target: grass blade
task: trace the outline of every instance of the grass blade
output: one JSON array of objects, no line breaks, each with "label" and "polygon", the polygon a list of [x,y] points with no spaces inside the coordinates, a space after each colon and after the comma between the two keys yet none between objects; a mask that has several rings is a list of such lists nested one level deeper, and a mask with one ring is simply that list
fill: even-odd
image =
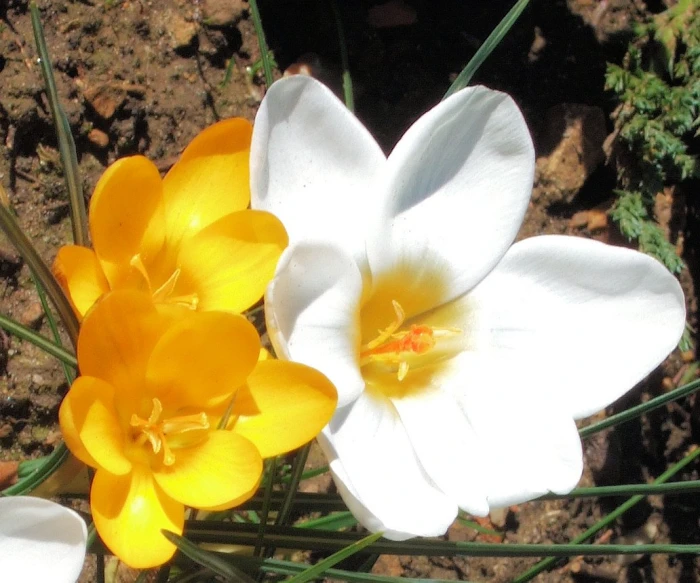
[{"label": "grass blade", "polygon": [[330,568],[339,562],[356,553],[378,540],[382,535],[382,533],[374,533],[346,547],[320,562],[288,580],[288,583],[305,583],[312,579],[318,578]]},{"label": "grass blade", "polygon": [[252,18],[261,53],[261,58],[266,84],[268,88],[274,82],[271,59],[269,55],[267,43],[257,2],[257,0],[249,0],[249,5]]},{"label": "grass blade", "polygon": [[331,5],[334,15],[339,43],[341,62],[343,72],[342,76],[344,99],[346,106],[353,114],[355,109],[352,80],[349,68],[349,62],[347,46],[341,14],[337,0],[330,0]]},{"label": "grass blade", "polygon": [[630,420],[661,407],[671,402],[687,396],[700,389],[700,380],[696,380],[638,405],[583,428],[579,432],[580,436],[584,439],[596,433],[605,429]]},{"label": "grass blade", "polygon": [[68,458],[70,453],[63,442],[46,458],[46,461],[29,476],[16,484],[4,490],[0,494],[4,496],[21,495],[29,493],[36,488],[53,474]]},{"label": "grass blade", "polygon": [[[582,544],[577,540],[570,544],[543,545],[539,544],[510,544],[452,541],[437,539],[412,539],[400,542],[385,540],[372,543],[371,552],[381,554],[438,556],[523,557],[565,557],[582,555],[595,556],[627,554],[689,553],[700,554],[700,545],[684,544],[634,545],[600,545]],[[361,540],[361,535],[351,532],[320,531],[309,529],[270,525],[266,531],[266,543],[280,548],[289,549],[335,552]],[[189,539],[198,543],[206,542],[211,543],[253,546],[257,539],[257,525],[252,525],[202,521],[186,521],[186,534]],[[677,465],[659,478],[657,482],[665,481],[673,474],[682,469]],[[688,458],[681,463],[683,468],[700,452],[699,448],[692,459]],[[616,513],[610,521],[620,515]],[[598,529],[607,525],[608,521]]]},{"label": "grass blade", "polygon": [[357,521],[350,511],[335,513],[315,519],[310,519],[297,525],[298,528],[326,530],[331,530],[335,531],[357,525]]},{"label": "grass blade", "polygon": [[644,495],[642,496],[659,495],[678,495],[692,493],[700,491],[700,480],[689,480],[669,483],[637,484],[630,484],[582,488],[578,488],[567,494],[563,495],[551,494],[540,497],[538,500],[567,499],[572,498],[597,497],[621,496]]},{"label": "grass blade", "polygon": [[516,21],[528,4],[530,0],[519,0],[516,3],[496,27],[479,48],[472,58],[455,80],[442,99],[445,99],[454,93],[467,86],[478,69],[499,44]]},{"label": "grass blade", "polygon": [[[644,496],[638,495],[632,497],[580,535],[573,540],[574,546],[592,537],[642,500]],[[693,461],[700,455],[700,446],[687,455],[679,462],[670,468],[655,480],[653,484],[662,484],[668,480]],[[513,583],[524,583],[530,580],[557,562],[555,556],[551,555],[550,557],[541,561],[515,579]],[[632,547],[637,548],[640,554],[650,554],[655,551],[643,550],[644,546],[650,546],[657,549],[673,545],[631,545]],[[578,545],[581,546],[609,548],[620,545]],[[691,552],[696,553],[700,551],[689,550],[667,550],[671,553]]]},{"label": "grass blade", "polygon": [[[395,577],[356,572],[330,568],[325,573],[327,578],[341,580],[351,583],[454,583],[454,580],[438,579],[423,579],[403,577]],[[289,561],[269,559],[262,562],[257,561],[257,565],[260,570],[264,572],[285,575],[294,575],[303,571],[305,566],[301,564]],[[247,558],[241,558],[241,562],[251,562],[255,559]],[[464,581],[461,583],[470,583]]]},{"label": "grass blade", "polygon": [[76,149],[67,118],[60,104],[54,78],[50,59],[44,36],[37,5],[33,1],[30,6],[32,26],[50,109],[54,121],[69,199],[73,237],[75,245],[88,246],[88,231],[86,210],[78,168]]},{"label": "grass blade", "polygon": [[309,442],[298,451],[295,457],[289,483],[287,484],[284,499],[274,523],[278,525],[287,523],[303,472],[304,467],[311,447],[311,442]]},{"label": "grass blade", "polygon": [[77,342],[79,324],[70,304],[63,291],[49,269],[23,231],[8,208],[0,203],[0,227],[17,250],[42,285],[57,311],[75,348]]},{"label": "grass blade", "polygon": [[0,327],[16,337],[27,341],[35,345],[48,354],[58,359],[61,363],[74,369],[77,369],[77,361],[74,355],[62,347],[50,341],[50,340],[6,316],[0,313]]},{"label": "grass blade", "polygon": [[192,560],[215,573],[224,577],[229,581],[240,583],[255,583],[255,580],[244,573],[229,562],[220,557],[218,554],[206,551],[193,544],[185,538],[167,530],[161,530],[162,534],[172,543],[177,547],[180,552]]}]

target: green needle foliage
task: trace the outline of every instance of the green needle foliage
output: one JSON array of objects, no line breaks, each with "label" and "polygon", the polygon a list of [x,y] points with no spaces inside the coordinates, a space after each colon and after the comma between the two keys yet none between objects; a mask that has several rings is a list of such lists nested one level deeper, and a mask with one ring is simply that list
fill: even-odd
[{"label": "green needle foliage", "polygon": [[700,167],[696,153],[699,145],[700,74],[700,0],[683,0],[639,27],[621,66],[608,64],[606,88],[616,93],[619,104],[614,114],[616,134],[616,155],[619,185],[618,200],[611,214],[625,236],[637,241],[641,250],[659,259],[675,274],[683,268],[682,261],[653,216],[654,197],[667,185],[674,185],[700,176]]}]

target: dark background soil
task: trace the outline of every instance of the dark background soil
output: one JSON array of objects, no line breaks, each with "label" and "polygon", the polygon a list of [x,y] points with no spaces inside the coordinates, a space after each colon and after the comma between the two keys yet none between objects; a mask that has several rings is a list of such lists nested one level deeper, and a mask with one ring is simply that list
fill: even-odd
[{"label": "dark background soil", "polygon": [[[239,115],[252,120],[265,90],[261,77],[246,72],[260,57],[247,3],[242,0],[41,0],[39,4],[60,95],[76,140],[85,194],[89,194],[106,165],[121,156],[144,152],[165,172],[198,131],[218,119]],[[615,172],[605,162],[603,142],[613,127],[608,117],[616,105],[603,87],[606,60],[620,63],[634,23],[665,7],[662,2],[623,0],[534,0],[473,81],[511,93],[522,108],[538,145],[538,172],[530,211],[521,234],[565,233],[625,244],[604,214],[612,203]],[[397,12],[379,1],[338,2],[346,35],[358,114],[387,151],[415,119],[438,101],[484,39],[512,4],[503,0],[405,0],[394,5],[410,23],[398,27]],[[22,225],[48,262],[70,237],[67,200],[54,133],[36,57],[26,0],[0,0],[0,181],[9,194]],[[27,343],[4,336],[0,340],[0,459],[24,459],[49,453],[61,436],[55,423],[58,406],[67,386],[55,361]],[[684,456],[697,438],[697,412],[692,398],[588,440],[585,445],[587,468],[581,485],[648,482]],[[262,18],[279,70],[305,65],[337,91],[341,85],[340,49],[332,5],[328,0],[261,0]],[[492,527],[502,531],[504,542],[563,543],[572,539],[621,502],[609,499],[533,502],[492,516]],[[607,541],[700,543],[698,499],[688,495],[648,498],[603,535]],[[579,559],[561,563],[538,581],[697,581],[699,564],[696,558],[658,555],[624,563],[613,559]],[[479,581],[509,581],[536,560],[532,559],[413,558],[385,556],[375,565],[375,573]],[[0,311],[48,335],[49,331],[26,268],[8,243],[0,241]],[[674,387],[695,355],[675,353],[660,370],[609,410],[608,414]],[[691,250],[684,246],[690,268],[681,275],[693,324],[697,305],[691,277],[697,274]],[[476,531],[457,525],[447,534],[451,540],[478,540]],[[685,224],[685,205],[667,201],[675,210],[663,220]],[[680,228],[678,247],[698,236],[688,227]],[[677,478],[698,479],[698,467],[693,465]],[[581,367],[597,366],[582,358]]]}]

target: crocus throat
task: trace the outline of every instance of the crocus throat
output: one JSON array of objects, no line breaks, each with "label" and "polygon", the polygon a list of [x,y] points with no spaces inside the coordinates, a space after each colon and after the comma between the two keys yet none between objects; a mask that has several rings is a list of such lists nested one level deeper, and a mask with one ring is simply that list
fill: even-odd
[{"label": "crocus throat", "polygon": [[434,350],[438,341],[444,338],[457,335],[462,332],[456,329],[438,328],[425,325],[411,324],[407,330],[399,331],[406,319],[404,310],[397,301],[392,300],[392,304],[395,314],[395,318],[388,327],[379,331],[378,336],[360,347],[360,366],[363,367],[371,363],[382,363],[391,367],[396,367],[397,378],[400,382],[405,379],[412,365],[420,365],[425,359],[417,358],[421,355],[426,355]]},{"label": "crocus throat", "polygon": [[180,305],[193,310],[197,310],[199,303],[199,296],[195,293],[175,295],[175,290],[182,271],[178,266],[171,274],[156,290],[153,290],[151,280],[140,254],[138,254],[131,258],[131,266],[141,273],[148,284],[154,303],[167,303]]},{"label": "crocus throat", "polygon": [[207,416],[204,412],[190,415],[176,416],[160,420],[164,409],[159,399],[153,398],[153,410],[146,421],[133,413],[129,425],[136,430],[136,444],[143,445],[149,442],[155,455],[163,451],[163,464],[167,466],[173,465],[175,461],[175,456],[171,448],[174,442],[178,448],[194,445],[201,442],[210,428],[210,424]]}]

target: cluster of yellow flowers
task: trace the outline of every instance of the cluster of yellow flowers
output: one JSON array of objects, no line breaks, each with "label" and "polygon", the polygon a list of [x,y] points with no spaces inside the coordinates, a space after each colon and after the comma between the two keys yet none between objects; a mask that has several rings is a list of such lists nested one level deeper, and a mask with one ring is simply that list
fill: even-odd
[{"label": "cluster of yellow flowers", "polygon": [[257,330],[241,313],[260,300],[288,241],[283,224],[269,212],[250,210],[249,161],[252,126],[245,119],[230,119],[218,123],[198,134],[163,180],[154,164],[142,155],[123,159],[110,166],[97,185],[90,203],[90,229],[94,249],[66,245],[57,255],[53,270],[82,321],[77,349],[80,374],[61,405],[59,419],[66,443],[77,458],[96,470],[89,499],[96,529],[111,551],[132,567],[146,568],[165,563],[176,549],[161,533],[161,528],[182,534],[185,506],[203,509],[228,509],[250,498],[260,483],[264,458],[286,453],[311,440],[332,417],[337,399],[335,388],[322,373],[301,364],[273,360],[262,347]]}]

